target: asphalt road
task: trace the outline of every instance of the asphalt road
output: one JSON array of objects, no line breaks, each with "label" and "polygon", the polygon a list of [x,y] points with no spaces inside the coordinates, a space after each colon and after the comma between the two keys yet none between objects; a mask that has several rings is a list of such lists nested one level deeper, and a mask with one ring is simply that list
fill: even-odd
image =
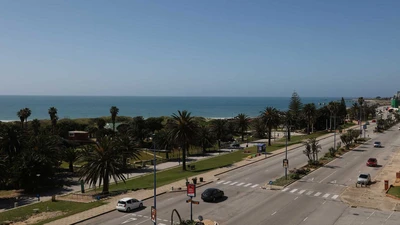
[{"label": "asphalt road", "polygon": [[[380,171],[380,167],[372,168],[364,166],[369,157],[377,157],[379,165],[385,165],[388,161],[389,157],[400,145],[400,132],[394,127],[383,134],[369,133],[371,140],[340,158],[333,161],[324,167],[317,170],[295,183],[282,190],[276,191],[261,189],[260,186],[267,182],[283,175],[284,171],[282,165],[283,154],[230,172],[219,176],[220,180],[211,184],[198,188],[196,200],[200,200],[200,205],[193,205],[193,219],[200,215],[206,218],[215,220],[222,224],[277,225],[286,224],[325,225],[333,224],[337,225],[368,224],[399,224],[400,214],[396,212],[379,212],[372,210],[352,208],[340,201],[340,194],[348,185],[354,185],[360,172],[370,173],[373,178]],[[171,224],[171,213],[173,209],[177,209],[181,216],[186,219],[190,218],[190,204],[186,203],[187,196],[185,192],[176,192],[162,195],[157,197],[157,225]],[[114,211],[86,221],[80,224],[129,224],[133,225],[146,224],[153,224],[150,220],[150,207],[153,203],[153,198],[144,202],[146,208],[128,213]],[[208,187],[216,187],[222,189],[227,197],[215,203],[208,203],[201,201],[199,195]],[[289,152],[290,168],[299,167],[307,162],[307,157],[302,153],[303,147]],[[333,145],[333,137],[319,142],[323,146],[321,156]],[[373,148],[372,142],[379,139],[383,144],[384,148]],[[372,131],[373,125],[367,129]]]}]

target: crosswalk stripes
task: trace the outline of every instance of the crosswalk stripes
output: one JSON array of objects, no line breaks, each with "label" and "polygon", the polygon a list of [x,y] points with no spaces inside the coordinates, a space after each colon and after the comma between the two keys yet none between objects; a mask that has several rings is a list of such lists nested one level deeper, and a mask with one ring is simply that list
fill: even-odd
[{"label": "crosswalk stripes", "polygon": [[326,193],[328,194],[323,195],[323,198],[328,198],[330,194]]},{"label": "crosswalk stripes", "polygon": [[298,194],[302,194],[307,190],[302,190],[298,192]]},{"label": "crosswalk stripes", "polygon": [[259,186],[259,184],[248,183],[236,181],[235,181],[220,180],[215,183],[219,184],[228,185],[232,186],[245,187],[255,188]]},{"label": "crosswalk stripes", "polygon": [[304,189],[300,190],[298,189],[294,189],[290,190],[290,188],[285,188],[280,191],[282,192],[289,192],[292,194],[297,194],[301,195],[305,193],[305,195],[310,196],[313,194],[314,197],[320,197],[326,199],[337,200],[339,196],[338,194],[324,193],[320,192],[316,192],[309,190]]}]

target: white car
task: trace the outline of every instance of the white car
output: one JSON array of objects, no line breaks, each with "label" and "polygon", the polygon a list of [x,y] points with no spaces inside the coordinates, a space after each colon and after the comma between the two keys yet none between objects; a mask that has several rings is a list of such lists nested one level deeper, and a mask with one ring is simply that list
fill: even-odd
[{"label": "white car", "polygon": [[381,142],[377,141],[375,142],[374,143],[374,147],[379,148],[381,148],[382,147]]},{"label": "white car", "polygon": [[371,178],[370,174],[360,174],[357,180],[357,184],[365,185],[369,185],[371,182]]},{"label": "white car", "polygon": [[119,211],[123,211],[128,212],[132,210],[133,209],[142,208],[143,206],[143,202],[139,200],[132,198],[123,198],[118,201],[116,208]]}]

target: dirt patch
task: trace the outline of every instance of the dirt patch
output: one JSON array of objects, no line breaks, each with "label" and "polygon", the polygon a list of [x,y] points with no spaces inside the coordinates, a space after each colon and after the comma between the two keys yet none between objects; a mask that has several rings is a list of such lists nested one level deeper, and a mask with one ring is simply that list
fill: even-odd
[{"label": "dirt patch", "polygon": [[34,215],[27,219],[28,220],[12,223],[14,225],[25,225],[34,224],[44,220],[50,219],[65,214],[65,212],[59,211],[56,211],[52,212],[46,212],[38,213]]},{"label": "dirt patch", "polygon": [[369,186],[358,187],[352,186],[348,187],[341,195],[341,200],[351,206],[369,208],[381,210],[400,210],[400,201],[391,198],[386,196],[386,192],[384,189],[384,180],[388,180],[390,184],[394,184],[396,180],[396,172],[400,171],[400,153],[399,148],[396,153],[392,155],[390,162],[384,167],[383,167],[381,171],[373,180],[374,183]]}]

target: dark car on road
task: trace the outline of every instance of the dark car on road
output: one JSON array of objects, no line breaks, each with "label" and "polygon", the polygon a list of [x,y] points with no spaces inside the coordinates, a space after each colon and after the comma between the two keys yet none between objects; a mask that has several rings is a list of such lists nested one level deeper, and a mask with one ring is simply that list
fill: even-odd
[{"label": "dark car on road", "polygon": [[216,188],[208,188],[201,194],[201,198],[202,200],[207,202],[208,201],[216,201],[218,199],[222,198],[224,196],[224,192],[223,191]]},{"label": "dark car on road", "polygon": [[378,165],[377,159],[375,158],[369,158],[366,164],[368,166],[374,167]]}]

